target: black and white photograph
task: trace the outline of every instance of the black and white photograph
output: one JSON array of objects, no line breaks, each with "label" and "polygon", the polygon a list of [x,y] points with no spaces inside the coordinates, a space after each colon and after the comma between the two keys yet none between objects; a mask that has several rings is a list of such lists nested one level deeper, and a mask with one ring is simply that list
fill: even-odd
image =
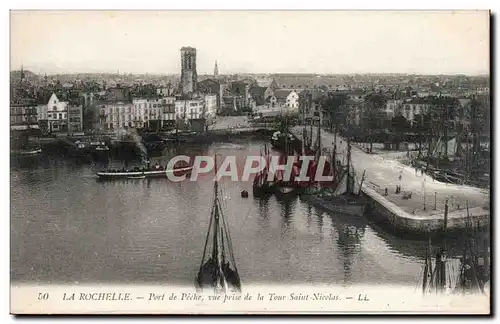
[{"label": "black and white photograph", "polygon": [[490,314],[491,166],[490,12],[486,10],[409,11],[312,11],[10,10],[10,313],[15,314],[368,314],[400,313],[453,314]]}]

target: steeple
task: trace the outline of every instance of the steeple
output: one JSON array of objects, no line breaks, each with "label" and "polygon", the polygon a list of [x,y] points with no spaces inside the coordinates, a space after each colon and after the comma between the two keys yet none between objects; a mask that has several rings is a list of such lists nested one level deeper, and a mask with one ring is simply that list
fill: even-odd
[{"label": "steeple", "polygon": [[20,74],[21,81],[23,81],[25,77],[23,65],[21,65],[21,69]]},{"label": "steeple", "polygon": [[218,78],[219,76],[219,72],[218,67],[217,60],[215,61],[214,74],[214,78]]}]

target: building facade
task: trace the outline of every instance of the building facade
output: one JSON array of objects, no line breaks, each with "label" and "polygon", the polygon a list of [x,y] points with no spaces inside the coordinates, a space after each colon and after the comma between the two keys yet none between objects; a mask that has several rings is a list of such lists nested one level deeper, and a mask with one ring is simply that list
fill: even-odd
[{"label": "building facade", "polygon": [[216,104],[218,108],[217,107],[218,110],[221,106],[221,98],[223,90],[223,84],[221,84],[218,80],[214,80],[209,78],[202,81],[198,82],[198,90],[200,94],[211,95],[216,95]]},{"label": "building facade", "polygon": [[[276,100],[277,107],[285,112],[294,112],[298,113],[299,109],[299,97],[297,92],[292,90],[284,89],[279,89],[274,91],[274,97]],[[272,105],[274,101],[270,100],[270,104]],[[270,97],[273,98],[273,96]]]},{"label": "building facade", "polygon": [[209,119],[211,121],[215,119],[218,110],[217,99],[217,95],[206,95],[204,96],[205,102],[205,118]]},{"label": "building facade", "polygon": [[401,110],[401,115],[406,118],[412,125],[415,119],[415,115],[420,115],[427,114],[430,110],[431,105],[424,100],[420,99],[413,99],[409,101],[407,101],[402,103]]},{"label": "building facade", "polygon": [[295,91],[291,91],[286,98],[285,105],[286,108],[289,112],[298,113],[298,109],[299,103],[298,104],[299,98],[298,93]]},{"label": "building facade", "polygon": [[177,100],[175,103],[175,113],[177,118],[183,120],[187,122],[190,120],[202,119],[205,118],[205,99],[191,99],[189,100]]},{"label": "building facade", "polygon": [[79,104],[75,104],[69,103],[68,108],[68,132],[71,133],[82,132],[83,130],[83,106]]},{"label": "building facade", "polygon": [[397,100],[391,99],[387,101],[387,102],[383,112],[384,112],[385,116],[390,119],[394,117],[397,114],[401,113],[401,110],[403,101],[398,99]]},{"label": "building facade", "polygon": [[143,126],[142,120],[139,122],[135,117],[133,109],[133,104],[121,101],[116,101],[112,102],[103,102],[98,105],[100,113],[99,116],[100,124],[102,129],[111,130],[115,130],[130,127],[142,128]]},{"label": "building facade", "polygon": [[36,129],[39,128],[38,121],[38,114],[37,107],[34,103],[26,102],[24,103],[10,104],[10,126],[11,130],[24,130],[30,128]]},{"label": "building facade", "polygon": [[68,132],[68,102],[59,100],[59,99],[54,92],[47,103],[47,124],[49,133],[56,132]]},{"label": "building facade", "polygon": [[176,101],[175,97],[165,97],[167,98],[162,98],[161,102],[162,116],[161,128],[164,129],[171,129],[175,128],[176,119],[175,106],[175,101]]}]

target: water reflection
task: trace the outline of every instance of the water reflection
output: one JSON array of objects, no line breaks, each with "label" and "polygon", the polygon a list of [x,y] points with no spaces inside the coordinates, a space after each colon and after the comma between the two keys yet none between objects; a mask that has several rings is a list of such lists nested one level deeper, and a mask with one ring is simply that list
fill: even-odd
[{"label": "water reflection", "polygon": [[350,218],[345,219],[345,215],[332,215],[332,218],[338,220],[337,225],[334,220],[334,226],[336,226],[338,234],[337,237],[337,247],[343,252],[339,255],[343,258],[344,280],[344,285],[352,284],[352,267],[356,255],[360,252],[362,239],[365,227],[354,221]]},{"label": "water reflection", "polygon": [[287,230],[291,225],[293,218],[296,203],[298,198],[296,196],[288,197],[284,197],[276,196],[276,200],[278,201],[280,207],[282,220],[282,231],[287,231]]},{"label": "water reflection", "polygon": [[[91,164],[79,163],[74,160],[43,157],[37,164],[30,163],[13,165],[11,169],[11,279],[18,281],[65,282],[133,282],[191,284],[198,268],[209,220],[213,191],[213,173],[195,182],[188,181],[176,183],[163,179],[148,179],[100,182],[96,181],[94,172],[106,166],[106,162],[96,161]],[[291,284],[304,283],[384,284],[389,283],[413,285],[422,267],[426,243],[394,237],[364,219],[326,213],[296,198],[283,199],[273,196],[245,199],[240,197],[241,190],[251,191],[251,178],[249,182],[233,182],[224,180],[224,207],[233,240],[235,258],[244,284],[255,283]],[[231,144],[178,148],[186,154],[236,155],[238,160],[248,155],[258,154],[261,142],[236,142]],[[151,159],[161,161],[164,165],[178,150],[170,149]],[[124,162],[114,160],[117,165]]]}]

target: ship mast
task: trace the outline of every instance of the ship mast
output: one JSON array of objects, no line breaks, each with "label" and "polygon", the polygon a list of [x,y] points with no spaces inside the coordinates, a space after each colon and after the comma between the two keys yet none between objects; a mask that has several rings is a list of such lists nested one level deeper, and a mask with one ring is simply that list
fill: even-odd
[{"label": "ship mast", "polygon": [[[197,284],[203,287],[208,285],[213,287],[217,290],[228,291],[229,284],[240,290],[240,281],[232,247],[232,243],[230,233],[222,211],[221,202],[219,198],[219,188],[217,178],[214,181],[214,196],[212,209],[209,226],[204,247],[202,261],[198,275],[197,280]],[[206,255],[210,240],[212,245],[209,255]],[[217,177],[217,168],[215,168],[215,174]],[[226,253],[229,253],[228,258],[226,258]],[[205,263],[206,256],[209,260]],[[216,158],[215,159],[215,165],[217,165]],[[234,269],[231,269],[231,264]]]},{"label": "ship mast", "polygon": [[[215,208],[214,213],[214,227],[213,242],[212,259],[216,267],[215,271],[215,275],[217,279],[216,287],[221,286],[226,288],[225,279],[224,281],[225,276],[222,267],[222,265],[225,260],[221,260],[221,258],[224,259],[224,250],[223,233],[221,232],[219,237],[219,231],[221,230],[220,221],[220,215],[218,191],[218,183],[217,178],[215,178],[214,185],[214,204]],[[217,176],[217,158],[215,155],[215,173]],[[221,250],[219,250],[219,239],[221,240]]]},{"label": "ship mast", "polygon": [[347,193],[351,193],[352,192],[351,183],[350,166],[351,158],[351,149],[350,138],[348,135],[347,140],[347,172],[346,177],[347,175],[346,191]]}]

